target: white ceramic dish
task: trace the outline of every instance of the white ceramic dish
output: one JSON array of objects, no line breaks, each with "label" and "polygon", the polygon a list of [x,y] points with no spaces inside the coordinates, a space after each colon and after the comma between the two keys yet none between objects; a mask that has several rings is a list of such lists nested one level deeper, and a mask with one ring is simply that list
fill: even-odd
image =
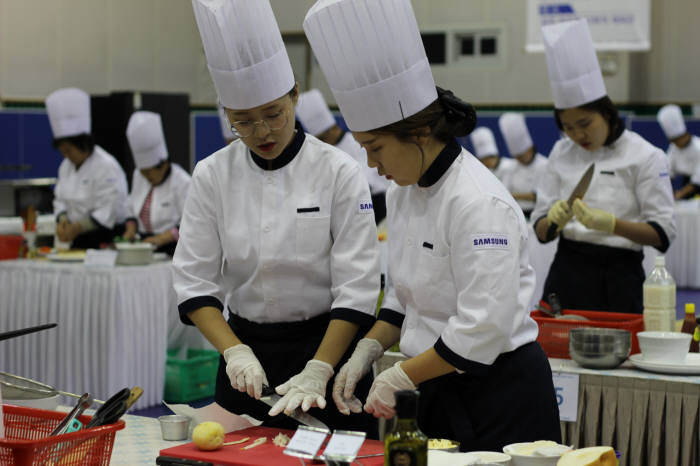
[{"label": "white ceramic dish", "polygon": [[636,354],[629,357],[630,362],[637,368],[648,371],[669,374],[700,374],[700,353],[688,353],[685,359],[681,362],[671,362],[651,361],[644,359],[642,354]]},{"label": "white ceramic dish", "polygon": [[677,332],[642,331],[637,333],[637,336],[642,354],[642,358],[648,361],[653,361],[665,363],[682,363],[688,353],[692,336],[688,334]]},{"label": "white ceramic dish", "polygon": [[511,464],[514,466],[555,466],[563,453],[571,449],[571,447],[563,445],[559,445],[553,442],[548,445],[544,444],[539,446],[538,450],[550,450],[554,449],[559,450],[554,454],[547,456],[537,456],[526,454],[517,454],[524,447],[530,447],[537,443],[544,443],[544,441],[530,442],[516,443],[508,445],[503,448],[503,452],[511,457]]},{"label": "white ceramic dish", "polygon": [[453,453],[436,450],[428,450],[428,464],[431,466],[459,466],[477,464],[483,464],[488,461],[484,458],[489,458],[488,464],[509,465],[513,464],[509,455],[503,453],[493,452],[480,452],[458,453]]}]

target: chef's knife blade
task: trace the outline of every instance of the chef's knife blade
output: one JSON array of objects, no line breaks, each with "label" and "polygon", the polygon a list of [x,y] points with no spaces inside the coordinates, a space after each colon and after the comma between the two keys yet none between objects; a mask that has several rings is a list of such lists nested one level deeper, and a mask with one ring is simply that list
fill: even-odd
[{"label": "chef's knife blade", "polygon": [[[316,418],[305,412],[299,406],[291,413],[288,416],[304,425],[329,430],[328,426]],[[282,397],[269,387],[265,386],[263,389],[263,395],[260,400],[272,408]],[[282,414],[286,414],[283,411]]]},{"label": "chef's knife blade", "polygon": [[[577,198],[582,198],[586,192],[592,179],[595,169],[595,163],[592,163],[584,173],[567,200],[567,203],[570,209]],[[554,223],[551,223],[546,235],[548,242],[555,238],[560,229],[558,225]]]},{"label": "chef's knife blade", "polygon": [[595,169],[595,163],[592,163],[583,175],[577,184],[567,201],[569,207],[572,207],[574,201],[578,198],[582,198],[586,192],[589,186],[593,176]]}]

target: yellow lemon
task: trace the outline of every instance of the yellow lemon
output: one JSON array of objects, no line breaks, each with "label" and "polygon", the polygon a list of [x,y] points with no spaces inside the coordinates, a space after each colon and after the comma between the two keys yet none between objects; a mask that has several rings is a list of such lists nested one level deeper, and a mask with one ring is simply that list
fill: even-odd
[{"label": "yellow lemon", "polygon": [[222,425],[216,422],[207,421],[199,424],[194,428],[192,436],[193,442],[200,450],[216,450],[223,445],[225,433]]}]

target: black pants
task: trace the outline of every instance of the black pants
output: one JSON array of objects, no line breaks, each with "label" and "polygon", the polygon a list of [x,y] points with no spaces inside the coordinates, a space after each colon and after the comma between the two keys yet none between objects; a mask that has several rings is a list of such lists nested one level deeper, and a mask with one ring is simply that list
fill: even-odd
[{"label": "black pants", "polygon": [[485,373],[477,375],[452,373],[430,380],[419,385],[420,396],[418,414],[418,427],[431,438],[444,438],[460,441],[460,451],[501,451],[504,446],[513,443],[546,440],[561,442],[559,415],[549,363],[545,354],[536,342],[531,342],[513,351],[501,354]]},{"label": "black pants", "polygon": [[556,293],[563,308],[568,309],[593,310],[632,313],[643,313],[642,288],[645,275],[642,265],[643,255],[641,251],[610,247],[569,240],[560,235],[557,251],[544,285],[543,298],[545,301],[550,293]]},{"label": "black pants", "polygon": [[[329,313],[305,321],[268,324],[258,324],[232,314],[228,324],[245,345],[249,345],[263,367],[271,388],[283,383],[303,370],[308,360],[312,359],[326,331],[329,321]],[[247,414],[263,422],[265,426],[294,430],[298,426],[297,422],[282,413],[274,417],[267,416],[270,406],[232,388],[229,378],[225,370],[226,364],[221,356],[217,377],[215,399],[217,403],[231,412],[239,414]],[[331,429],[353,430],[367,432],[369,438],[378,438],[377,422],[372,416],[366,413],[345,415],[339,412],[332,398],[333,377],[327,384],[325,409],[311,408],[308,413],[322,421]],[[372,382],[371,374],[358,383],[355,394],[360,400],[365,401]],[[359,336],[352,343],[335,369],[336,373],[352,354]]]}]

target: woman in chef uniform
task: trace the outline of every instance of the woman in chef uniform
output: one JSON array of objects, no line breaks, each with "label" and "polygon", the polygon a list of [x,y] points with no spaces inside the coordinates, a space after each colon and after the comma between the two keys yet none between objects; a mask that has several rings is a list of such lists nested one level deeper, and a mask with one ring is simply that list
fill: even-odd
[{"label": "woman in chef uniform", "polygon": [[677,105],[669,104],[662,107],[657,114],[657,119],[669,141],[669,146],[666,152],[669,158],[672,176],[680,175],[682,179],[682,184],[680,189],[674,192],[674,199],[686,199],[691,198],[700,191],[700,182],[695,175],[700,173],[700,137],[691,134],[687,131],[681,110]]},{"label": "woman in chef uniform", "polygon": [[504,158],[500,156],[493,132],[487,127],[482,126],[477,128],[471,133],[470,137],[474,150],[476,156],[485,166],[491,170],[494,174],[502,183],[507,184],[513,171],[517,162],[509,158]]},{"label": "woman in chef uniform", "polygon": [[158,252],[164,252],[172,255],[179,237],[179,226],[191,180],[190,175],[178,165],[168,161],[168,154],[160,114],[139,110],[130,117],[126,132],[136,168],[132,177],[132,188],[128,200],[131,217],[127,221],[123,237],[130,240],[136,239],[138,234],[143,241],[153,244]]},{"label": "woman in chef uniform", "polygon": [[546,170],[547,158],[536,151],[525,121],[525,117],[521,113],[506,112],[499,117],[499,127],[511,156],[518,162],[513,167],[506,185],[509,190],[524,212],[526,219],[529,219],[535,204],[537,187]]},{"label": "woman in chef uniform", "polygon": [[[535,230],[539,241],[546,242],[559,236],[558,249],[544,285],[544,297],[556,292],[563,308],[642,313],[642,284],[645,277],[642,265],[642,245],[650,245],[662,252],[666,251],[676,234],[673,212],[673,199],[666,158],[662,151],[648,143],[636,133],[626,130],[606,92],[586,20],[578,20],[542,27],[550,83],[554,99],[556,122],[568,137],[557,142],[549,156],[547,172],[537,193],[537,202],[533,214]],[[595,163],[595,172],[589,187],[582,199],[577,199],[569,206],[567,200],[591,163]]]},{"label": "woman in chef uniform", "polygon": [[351,155],[363,168],[369,184],[376,223],[382,222],[386,215],[385,193],[390,182],[384,177],[378,175],[377,171],[367,165],[367,155],[364,149],[359,145],[350,132],[345,131],[338,126],[321,92],[316,88],[301,94],[296,109],[297,118],[307,131],[324,142],[335,146]]},{"label": "woman in chef uniform", "polygon": [[128,189],[124,171],[114,157],[95,144],[91,131],[90,98],[88,94],[78,88],[64,88],[53,92],[46,99],[46,107],[54,139],[52,144],[62,153],[64,159],[59,167],[58,178],[54,191],[53,205],[57,223],[56,234],[58,239],[78,249],[97,248],[104,243],[109,243],[113,240],[115,226],[124,222],[127,210],[126,202]]},{"label": "woman in chef uniform", "polygon": [[369,164],[394,182],[387,192],[387,222],[389,242],[389,269],[386,294],[376,323],[357,347],[336,378],[333,395],[337,408],[346,413],[362,411],[362,403],[352,395],[356,383],[388,347],[400,339],[400,350],[410,358],[377,375],[364,407],[365,411],[389,419],[394,413],[394,391],[419,388],[418,426],[430,437],[459,440],[461,450],[499,450],[508,443],[544,439],[560,441],[560,427],[551,371],[545,354],[536,342],[537,327],[526,308],[534,288],[535,273],[528,263],[528,227],[517,203],[493,174],[455,140],[470,133],[477,119],[472,107],[443,89],[436,89],[409,0],[384,0],[380,2],[344,0],[316,3],[307,14],[303,28],[354,138],[367,150]]},{"label": "woman in chef uniform", "polygon": [[[370,194],[360,166],[349,155],[294,127],[297,87],[274,15],[268,0],[232,0],[225,2],[194,0],[193,6],[213,82],[239,139],[198,163],[185,207],[173,264],[181,321],[195,325],[222,354],[214,400],[232,412],[249,414],[271,426],[295,428],[297,423],[279,413],[302,407],[334,429],[357,429],[377,433],[371,415],[342,416],[333,405],[326,407],[326,393],[330,394],[334,369],[344,357],[360,328],[369,328],[373,322],[380,281],[377,232],[371,207]],[[271,408],[259,400],[263,386],[273,387],[283,397]],[[229,322],[222,316],[223,303],[228,302]],[[365,395],[372,382],[368,378],[362,382]]]}]

